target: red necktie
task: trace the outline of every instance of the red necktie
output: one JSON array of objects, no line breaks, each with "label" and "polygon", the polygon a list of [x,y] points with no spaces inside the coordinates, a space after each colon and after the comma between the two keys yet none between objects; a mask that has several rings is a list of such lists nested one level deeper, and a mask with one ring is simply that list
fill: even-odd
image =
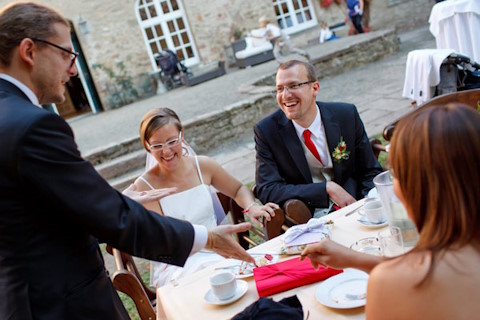
[{"label": "red necktie", "polygon": [[319,162],[323,164],[322,159],[321,161],[320,156],[312,140],[311,139],[311,133],[308,129],[303,132],[303,134],[304,140],[307,147]]}]

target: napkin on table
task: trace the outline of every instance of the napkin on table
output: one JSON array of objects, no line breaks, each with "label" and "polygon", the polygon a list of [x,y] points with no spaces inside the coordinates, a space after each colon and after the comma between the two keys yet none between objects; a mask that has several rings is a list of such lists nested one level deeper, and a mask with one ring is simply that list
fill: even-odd
[{"label": "napkin on table", "polygon": [[302,224],[293,226],[288,229],[283,236],[283,240],[286,246],[295,246],[313,243],[331,237],[331,229],[333,225],[328,221],[324,219],[318,219],[314,218],[309,220],[306,224]]},{"label": "napkin on table", "polygon": [[257,291],[260,297],[270,296],[276,293],[283,292],[294,288],[324,280],[343,271],[320,266],[318,270],[315,270],[308,259],[300,261],[300,257],[281,262],[260,267],[254,268],[253,271]]}]

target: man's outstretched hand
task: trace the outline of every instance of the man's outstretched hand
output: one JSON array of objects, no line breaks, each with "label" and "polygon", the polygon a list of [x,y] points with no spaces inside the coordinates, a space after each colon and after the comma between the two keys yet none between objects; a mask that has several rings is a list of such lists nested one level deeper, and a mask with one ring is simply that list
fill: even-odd
[{"label": "man's outstretched hand", "polygon": [[213,251],[226,258],[232,258],[252,263],[255,263],[254,258],[247,253],[239,244],[234,238],[232,234],[242,232],[249,230],[251,227],[250,223],[245,222],[240,224],[232,225],[222,225],[212,229],[208,230],[208,239],[205,248]]},{"label": "man's outstretched hand", "polygon": [[121,193],[142,204],[143,204],[155,201],[158,201],[163,198],[177,192],[177,187],[168,188],[164,188],[144,191],[137,191],[136,186],[132,184]]}]

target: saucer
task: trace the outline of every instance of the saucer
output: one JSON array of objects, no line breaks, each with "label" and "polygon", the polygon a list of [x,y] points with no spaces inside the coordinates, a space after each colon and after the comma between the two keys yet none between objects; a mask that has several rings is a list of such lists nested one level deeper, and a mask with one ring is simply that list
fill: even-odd
[{"label": "saucer", "polygon": [[367,219],[367,217],[362,215],[357,221],[364,226],[370,228],[379,228],[387,225],[388,223],[387,219],[385,217],[383,221],[379,223],[375,223],[371,222]]},{"label": "saucer", "polygon": [[248,288],[248,284],[246,281],[242,280],[236,280],[237,282],[237,287],[234,295],[231,297],[227,299],[222,300],[218,298],[213,294],[212,289],[208,290],[204,297],[204,301],[209,304],[214,305],[224,305],[229,304],[238,300],[239,299],[247,292]]}]

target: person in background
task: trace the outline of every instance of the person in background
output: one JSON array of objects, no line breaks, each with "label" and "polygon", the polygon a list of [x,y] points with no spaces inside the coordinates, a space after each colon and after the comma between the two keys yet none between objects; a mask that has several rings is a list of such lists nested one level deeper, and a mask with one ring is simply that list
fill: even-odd
[{"label": "person in background", "polygon": [[[217,162],[206,156],[191,156],[186,153],[182,144],[184,140],[184,131],[178,115],[172,110],[168,108],[157,108],[145,113],[140,125],[140,138],[145,150],[155,158],[156,164],[145,172],[135,181],[134,185],[139,192],[168,188],[177,188],[177,192],[162,198],[158,201],[142,202],[145,207],[162,215],[189,221],[196,224],[205,226],[210,229],[218,225],[210,191],[210,186],[230,197],[242,208],[253,224],[262,227],[262,220],[270,221],[278,205],[271,203],[260,205],[256,203],[252,192],[222,168]],[[173,279],[177,279],[186,274],[192,273],[212,262],[219,261],[213,254],[200,252],[190,257],[183,269],[163,263],[152,263],[151,274],[151,285],[160,286]]]},{"label": "person in background", "polygon": [[473,108],[458,104],[423,107],[403,118],[396,126],[388,157],[394,179],[393,186],[395,194],[403,203],[411,220],[416,224],[420,237],[415,247],[404,255],[388,260],[375,256],[357,252],[330,241],[324,241],[308,246],[302,253],[302,257],[308,257],[314,267],[321,265],[336,268],[354,267],[370,273],[367,291],[366,318],[370,320],[381,319],[463,319],[467,320],[478,318],[480,307],[476,298],[480,296],[480,220],[480,148],[480,114]]},{"label": "person in background", "polygon": [[339,38],[330,30],[325,21],[322,21],[321,24],[321,30],[319,40],[320,43],[325,43],[323,42],[328,41]]},{"label": "person in background", "polygon": [[347,7],[349,11],[348,13],[353,25],[359,34],[364,32],[362,26],[362,19],[364,4],[364,0],[347,0]]},{"label": "person in background", "polygon": [[309,54],[304,50],[295,47],[291,44],[289,36],[282,31],[278,26],[270,22],[270,20],[266,16],[262,16],[259,20],[260,27],[265,29],[264,37],[268,40],[274,42],[274,46],[273,53],[275,58],[277,62],[281,63],[285,61],[280,52],[285,46],[290,53],[296,53],[302,55],[307,61],[311,60]]},{"label": "person in background", "polygon": [[0,9],[0,137],[0,212],[0,319],[18,320],[35,319],[130,319],[105,269],[103,257],[98,242],[104,242],[133,255],[183,266],[189,255],[205,247],[227,257],[231,256],[254,263],[254,259],[232,238],[233,233],[248,230],[251,224],[221,226],[208,230],[202,226],[156,214],[115,190],[98,174],[92,165],[81,157],[68,124],[58,115],[41,108],[41,104],[60,103],[65,100],[65,83],[78,72],[75,63],[78,53],[73,51],[70,35],[70,22],[53,9],[39,4],[24,2],[15,2]]}]

